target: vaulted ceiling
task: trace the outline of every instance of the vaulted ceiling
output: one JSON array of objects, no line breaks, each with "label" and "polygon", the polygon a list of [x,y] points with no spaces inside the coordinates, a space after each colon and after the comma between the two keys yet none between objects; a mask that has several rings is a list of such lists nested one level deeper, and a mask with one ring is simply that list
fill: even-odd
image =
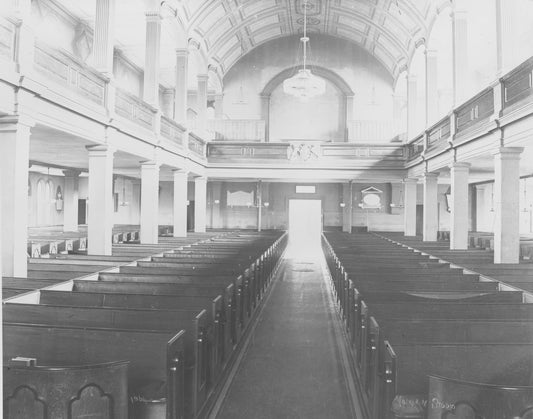
[{"label": "vaulted ceiling", "polygon": [[310,33],[325,34],[349,40],[363,47],[386,67],[394,79],[409,62],[418,42],[423,41],[426,37],[439,8],[451,2],[447,0],[184,0],[182,4],[190,35],[202,38],[212,59],[219,63],[223,74],[246,53],[261,44],[277,38],[301,33],[304,21],[304,7],[307,7],[308,25]]},{"label": "vaulted ceiling", "polygon": [[[117,5],[116,34],[118,47],[140,66],[144,65],[144,30],[138,30],[144,23],[144,13],[152,4],[160,5],[165,17],[162,38],[161,66],[163,79],[172,80],[172,67],[175,62],[173,50],[176,45],[175,25],[183,26],[185,36],[196,41],[196,45],[201,45],[201,53],[216,70],[220,78],[242,57],[261,44],[282,37],[299,34],[303,31],[304,7],[307,7],[307,21],[310,34],[323,34],[348,40],[362,47],[383,64],[394,80],[408,65],[417,46],[426,39],[438,12],[453,0],[161,0],[115,0]],[[96,0],[48,0],[60,4],[74,15],[93,26]]]}]

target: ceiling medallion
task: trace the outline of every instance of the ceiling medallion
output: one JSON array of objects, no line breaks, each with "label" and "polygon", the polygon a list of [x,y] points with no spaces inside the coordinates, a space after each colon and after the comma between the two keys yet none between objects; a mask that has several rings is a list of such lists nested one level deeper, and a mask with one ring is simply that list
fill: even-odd
[{"label": "ceiling medallion", "polygon": [[[312,74],[311,70],[307,68],[307,49],[309,41],[309,37],[307,35],[307,6],[304,6],[304,27],[303,36],[300,40],[303,45],[303,68],[298,70],[297,74],[288,79],[285,80],[283,84],[283,89],[285,93],[296,97],[303,101],[307,100],[310,98],[324,94],[326,89],[326,85],[324,80]],[[307,0],[305,0],[305,4],[307,4]]]}]

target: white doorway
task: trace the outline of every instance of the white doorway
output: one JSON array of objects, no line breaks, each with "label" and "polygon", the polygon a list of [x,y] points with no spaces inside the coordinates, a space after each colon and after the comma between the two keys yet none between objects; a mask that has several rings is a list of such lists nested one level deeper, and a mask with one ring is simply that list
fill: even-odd
[{"label": "white doorway", "polygon": [[322,229],[322,204],[321,200],[298,199],[289,199],[289,242],[292,252],[302,252],[308,254],[320,249],[320,245]]}]

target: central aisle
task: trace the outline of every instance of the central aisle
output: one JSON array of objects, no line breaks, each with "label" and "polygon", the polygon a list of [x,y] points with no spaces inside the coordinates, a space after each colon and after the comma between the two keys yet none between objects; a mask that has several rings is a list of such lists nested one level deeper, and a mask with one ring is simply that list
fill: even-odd
[{"label": "central aisle", "polygon": [[318,247],[315,252],[304,256],[288,251],[279,269],[271,294],[267,300],[251,339],[250,344],[238,369],[217,417],[219,419],[262,419],[333,418],[340,419],[354,417],[351,411],[349,398],[335,331],[336,314],[324,276],[321,251]]}]

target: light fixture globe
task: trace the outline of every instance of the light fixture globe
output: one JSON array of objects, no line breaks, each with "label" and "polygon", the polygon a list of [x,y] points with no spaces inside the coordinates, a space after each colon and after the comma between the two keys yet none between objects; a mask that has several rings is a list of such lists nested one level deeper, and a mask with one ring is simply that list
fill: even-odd
[{"label": "light fixture globe", "polygon": [[324,94],[326,89],[326,84],[324,80],[312,74],[309,69],[300,69],[297,74],[283,82],[283,89],[285,93],[302,99],[310,98]]},{"label": "light fixture globe", "polygon": [[286,94],[296,97],[303,101],[306,101],[310,98],[324,94],[326,90],[326,84],[324,80],[312,74],[311,70],[307,69],[307,50],[310,39],[307,35],[307,11],[309,7],[307,0],[303,0],[304,20],[303,37],[300,38],[303,48],[303,64],[302,68],[298,70],[297,74],[284,81],[283,85],[283,89]]}]

